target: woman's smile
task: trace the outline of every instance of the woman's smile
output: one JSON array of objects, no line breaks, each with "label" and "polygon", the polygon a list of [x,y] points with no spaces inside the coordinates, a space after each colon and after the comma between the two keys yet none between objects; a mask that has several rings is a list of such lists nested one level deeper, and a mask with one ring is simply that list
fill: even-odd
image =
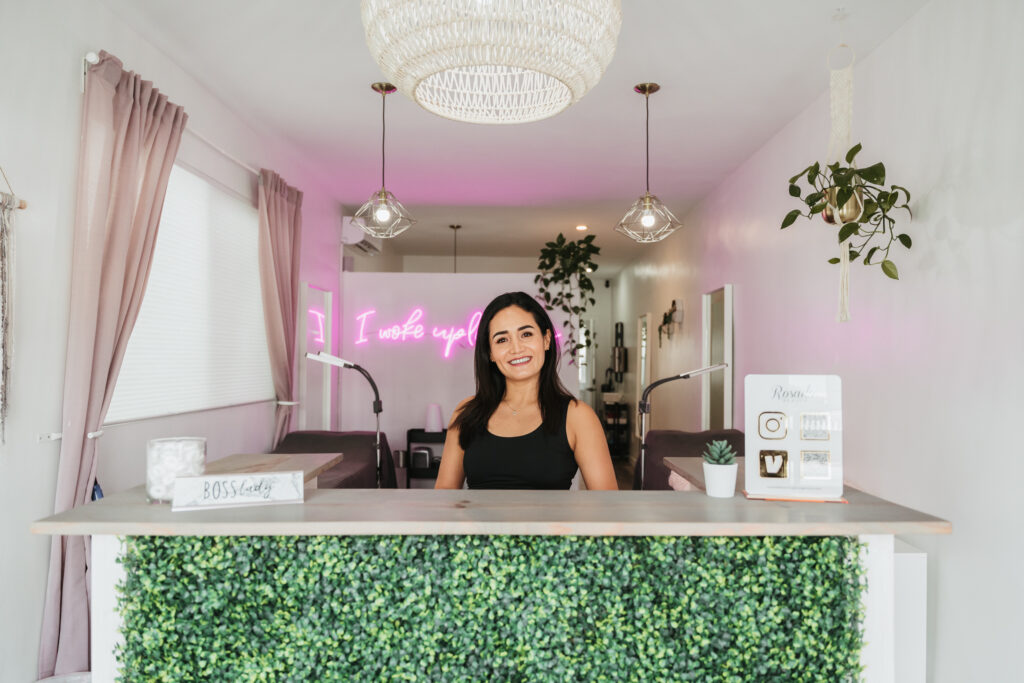
[{"label": "woman's smile", "polygon": [[514,304],[496,313],[490,322],[488,332],[491,359],[506,377],[518,379],[528,378],[538,374],[543,366],[546,349],[550,343],[550,333],[542,335],[538,325],[532,314]]}]

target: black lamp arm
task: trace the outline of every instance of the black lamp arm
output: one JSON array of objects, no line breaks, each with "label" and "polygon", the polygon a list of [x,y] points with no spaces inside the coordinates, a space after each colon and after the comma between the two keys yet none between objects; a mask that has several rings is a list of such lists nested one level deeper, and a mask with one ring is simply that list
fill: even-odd
[{"label": "black lamp arm", "polygon": [[726,368],[729,364],[722,363],[694,370],[657,380],[648,385],[642,392],[638,405],[641,438],[640,449],[640,487],[642,491],[645,485],[646,423],[646,416],[651,412],[651,406],[648,396],[653,389],[665,383],[681,379],[686,379]]},{"label": "black lamp arm", "polygon": [[665,383],[681,379],[686,379],[718,370],[727,367],[726,363],[719,364],[660,379],[653,382],[646,387],[642,393],[638,406],[640,414],[646,414],[650,413],[651,405],[648,396],[653,389]]},{"label": "black lamp arm", "polygon": [[382,402],[380,398],[378,389],[370,374],[362,367],[356,364],[351,364],[350,367],[356,370],[364,376],[371,386],[374,393],[373,410],[374,414],[380,414],[382,411]]},{"label": "black lamp arm", "polygon": [[370,385],[374,394],[373,409],[376,419],[375,441],[376,461],[376,473],[377,485],[379,489],[381,482],[381,448],[380,415],[382,411],[382,404],[376,384],[368,371],[356,364],[325,352],[320,351],[315,354],[307,352],[306,357],[312,360],[341,368],[353,368],[363,375]]}]

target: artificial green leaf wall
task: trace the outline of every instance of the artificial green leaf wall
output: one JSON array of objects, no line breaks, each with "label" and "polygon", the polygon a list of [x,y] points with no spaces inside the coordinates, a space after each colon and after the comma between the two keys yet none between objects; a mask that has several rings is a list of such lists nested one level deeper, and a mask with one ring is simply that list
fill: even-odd
[{"label": "artificial green leaf wall", "polygon": [[118,653],[125,681],[757,681],[853,681],[859,672],[862,574],[856,539],[841,537],[692,538],[656,537],[410,536],[314,537],[130,537],[123,561],[128,576],[119,591],[126,638]]}]

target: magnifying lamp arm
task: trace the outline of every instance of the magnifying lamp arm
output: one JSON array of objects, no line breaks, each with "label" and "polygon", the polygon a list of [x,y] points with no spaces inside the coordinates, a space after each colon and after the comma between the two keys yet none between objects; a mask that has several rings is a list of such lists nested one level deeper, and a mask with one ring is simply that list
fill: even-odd
[{"label": "magnifying lamp arm", "polygon": [[380,427],[380,415],[382,411],[382,404],[377,385],[367,370],[357,364],[321,351],[315,354],[306,352],[306,358],[345,369],[346,368],[354,369],[364,376],[369,383],[374,393],[373,409],[376,419],[375,442],[377,487],[380,488],[381,480],[381,450]]},{"label": "magnifying lamp arm", "polygon": [[358,365],[352,363],[351,368],[356,370],[364,376],[369,383],[374,393],[373,412],[379,415],[382,411],[382,404],[377,386],[369,373],[365,369]]},{"label": "magnifying lamp arm", "polygon": [[367,370],[357,364],[351,362],[336,356],[320,351],[315,354],[306,352],[306,357],[312,360],[346,369],[354,369],[364,376],[369,383],[374,393],[373,412],[379,415],[382,411],[382,406],[377,385]]},{"label": "magnifying lamp arm", "polygon": [[729,365],[725,363],[713,365],[657,380],[648,385],[642,392],[638,405],[638,409],[640,420],[640,434],[641,441],[640,456],[641,478],[641,491],[644,487],[645,475],[645,463],[646,441],[645,437],[647,416],[651,410],[651,404],[648,397],[653,389],[663,384],[680,379],[685,379],[724,369]]}]

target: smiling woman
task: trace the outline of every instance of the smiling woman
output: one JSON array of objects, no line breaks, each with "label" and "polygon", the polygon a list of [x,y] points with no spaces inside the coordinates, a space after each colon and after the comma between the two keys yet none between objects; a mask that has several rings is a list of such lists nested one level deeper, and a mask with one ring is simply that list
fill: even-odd
[{"label": "smiling woman", "polygon": [[435,488],[461,488],[467,481],[470,488],[543,489],[568,489],[578,467],[588,489],[617,489],[616,481],[602,427],[593,409],[567,393],[557,376],[558,351],[550,318],[539,303],[526,293],[513,292],[500,295],[484,309],[475,346],[476,394],[464,400],[456,410],[448,432]]}]

